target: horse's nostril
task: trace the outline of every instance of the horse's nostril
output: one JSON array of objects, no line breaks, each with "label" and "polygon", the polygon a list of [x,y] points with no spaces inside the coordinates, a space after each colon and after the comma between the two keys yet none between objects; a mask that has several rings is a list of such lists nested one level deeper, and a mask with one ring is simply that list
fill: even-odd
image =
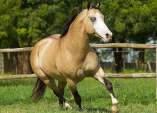
[{"label": "horse's nostril", "polygon": [[106,37],[109,38],[109,34],[107,33],[106,32]]},{"label": "horse's nostril", "polygon": [[106,37],[108,40],[112,40],[112,34],[106,33]]}]

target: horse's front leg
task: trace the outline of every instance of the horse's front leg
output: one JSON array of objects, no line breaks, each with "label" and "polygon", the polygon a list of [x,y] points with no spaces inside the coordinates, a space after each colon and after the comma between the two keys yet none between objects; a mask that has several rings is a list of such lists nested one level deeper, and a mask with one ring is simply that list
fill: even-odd
[{"label": "horse's front leg", "polygon": [[102,68],[103,67],[99,67],[99,68],[94,77],[94,78],[104,85],[105,85],[110,94],[112,102],[112,111],[115,113],[118,111],[117,107],[118,101],[116,97],[115,96],[113,89],[112,83],[107,79],[106,80],[105,74]]}]

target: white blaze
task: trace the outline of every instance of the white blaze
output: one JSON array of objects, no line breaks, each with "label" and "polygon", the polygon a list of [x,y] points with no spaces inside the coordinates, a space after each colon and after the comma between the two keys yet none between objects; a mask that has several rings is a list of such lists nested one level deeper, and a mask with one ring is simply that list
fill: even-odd
[{"label": "white blaze", "polygon": [[106,25],[102,16],[98,13],[96,13],[96,21],[95,21],[93,26],[95,30],[95,33],[103,39],[103,41],[108,42],[106,41],[110,41],[109,40],[106,35],[107,34],[111,36],[112,36],[112,33]]}]

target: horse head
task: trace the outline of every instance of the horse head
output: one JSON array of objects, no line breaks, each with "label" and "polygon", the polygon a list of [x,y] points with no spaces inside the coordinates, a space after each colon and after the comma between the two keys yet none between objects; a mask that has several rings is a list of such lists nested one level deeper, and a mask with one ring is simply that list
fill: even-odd
[{"label": "horse head", "polygon": [[105,42],[107,42],[111,40],[112,38],[112,33],[107,26],[104,21],[104,17],[103,13],[99,10],[100,4],[96,4],[90,3],[87,8],[86,11],[87,13],[85,19],[84,17],[84,22],[83,22],[85,26],[85,29],[88,34],[94,34],[98,37],[99,37]]}]

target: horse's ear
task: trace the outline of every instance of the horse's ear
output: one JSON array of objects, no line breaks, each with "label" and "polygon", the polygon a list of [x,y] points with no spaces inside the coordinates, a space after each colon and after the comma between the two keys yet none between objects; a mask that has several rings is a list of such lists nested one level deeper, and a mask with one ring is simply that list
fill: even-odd
[{"label": "horse's ear", "polygon": [[88,2],[87,8],[89,9],[94,8],[99,9],[100,5],[100,2],[96,3],[96,4],[92,2]]},{"label": "horse's ear", "polygon": [[95,8],[95,4],[92,2],[88,2],[87,8],[89,9],[94,8]]},{"label": "horse's ear", "polygon": [[96,5],[96,8],[99,9],[100,7],[100,3],[99,1]]}]

